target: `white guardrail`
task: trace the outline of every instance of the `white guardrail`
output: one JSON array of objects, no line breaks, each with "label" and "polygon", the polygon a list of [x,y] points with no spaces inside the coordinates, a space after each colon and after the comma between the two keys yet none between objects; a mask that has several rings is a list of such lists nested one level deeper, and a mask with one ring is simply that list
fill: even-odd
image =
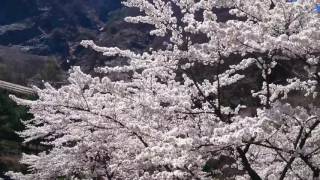
[{"label": "white guardrail", "polygon": [[7,82],[0,80],[0,89],[3,89],[14,93],[18,93],[28,95],[34,95],[37,93],[31,88],[20,85],[15,84],[8,82]]}]

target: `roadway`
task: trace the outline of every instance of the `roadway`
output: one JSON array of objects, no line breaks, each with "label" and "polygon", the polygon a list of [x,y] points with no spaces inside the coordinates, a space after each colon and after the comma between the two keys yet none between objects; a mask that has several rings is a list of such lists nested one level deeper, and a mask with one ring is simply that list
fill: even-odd
[{"label": "roadway", "polygon": [[27,95],[34,95],[37,93],[31,88],[20,85],[4,81],[0,80],[0,89],[3,89],[13,93],[17,93]]}]

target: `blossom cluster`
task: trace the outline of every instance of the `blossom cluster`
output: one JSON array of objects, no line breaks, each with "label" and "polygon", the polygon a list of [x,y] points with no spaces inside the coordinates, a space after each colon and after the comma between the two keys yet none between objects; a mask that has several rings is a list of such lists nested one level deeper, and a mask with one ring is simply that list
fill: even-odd
[{"label": "blossom cluster", "polygon": [[[128,17],[124,20],[133,23],[145,23],[154,26],[149,35],[162,37],[167,47],[139,53],[114,47],[101,47],[89,40],[82,41],[82,45],[87,48],[91,48],[106,56],[120,56],[128,59],[128,65],[115,67],[102,67],[97,70],[104,78],[95,77],[84,73],[77,66],[70,70],[69,84],[57,89],[47,84],[45,89],[37,89],[39,99],[32,101],[11,97],[18,103],[29,107],[34,118],[25,122],[26,130],[20,133],[26,142],[37,140],[50,147],[47,151],[34,155],[25,154],[21,162],[29,166],[30,174],[8,172],[13,179],[53,179],[57,178],[80,179],[139,179],[143,180],[158,179],[210,179],[214,178],[233,179],[311,179],[320,177],[320,110],[317,103],[317,95],[320,79],[320,16],[314,9],[316,2],[312,0],[304,0],[293,3],[282,0],[127,0],[123,4],[130,8],[138,8],[142,14],[134,17]],[[237,96],[241,88],[249,81],[250,98],[240,96],[235,104],[230,96]],[[116,72],[127,73],[132,77],[128,80],[110,80],[109,75]],[[218,11],[227,10],[230,17],[227,21],[220,21]],[[254,102],[239,101],[243,98]],[[258,77],[250,77],[253,71]]]}]

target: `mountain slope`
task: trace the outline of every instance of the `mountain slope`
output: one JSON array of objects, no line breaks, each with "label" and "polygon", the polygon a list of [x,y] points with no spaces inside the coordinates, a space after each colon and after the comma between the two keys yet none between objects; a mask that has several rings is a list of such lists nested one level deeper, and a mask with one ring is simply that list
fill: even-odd
[{"label": "mountain slope", "polygon": [[30,53],[42,55],[53,55],[65,58],[69,56],[69,50],[73,43],[79,39],[79,37],[90,35],[96,35],[108,20],[108,13],[120,7],[120,1],[116,0],[53,0],[49,1],[45,0],[2,0],[0,8],[0,45],[15,47],[27,52]]}]

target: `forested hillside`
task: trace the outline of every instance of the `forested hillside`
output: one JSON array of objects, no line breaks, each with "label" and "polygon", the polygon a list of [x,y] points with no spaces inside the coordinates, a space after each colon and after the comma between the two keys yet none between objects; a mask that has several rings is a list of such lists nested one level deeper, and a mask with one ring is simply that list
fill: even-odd
[{"label": "forested hillside", "polygon": [[72,0],[66,1],[56,0],[52,1],[36,0],[5,0],[1,2],[0,11],[0,45],[15,46],[27,52],[43,55],[58,55],[62,57],[67,57],[69,54],[69,50],[76,41],[80,39],[80,35],[87,33],[97,34],[97,31],[101,30],[108,20],[110,12],[120,7],[120,1],[102,0]]}]

